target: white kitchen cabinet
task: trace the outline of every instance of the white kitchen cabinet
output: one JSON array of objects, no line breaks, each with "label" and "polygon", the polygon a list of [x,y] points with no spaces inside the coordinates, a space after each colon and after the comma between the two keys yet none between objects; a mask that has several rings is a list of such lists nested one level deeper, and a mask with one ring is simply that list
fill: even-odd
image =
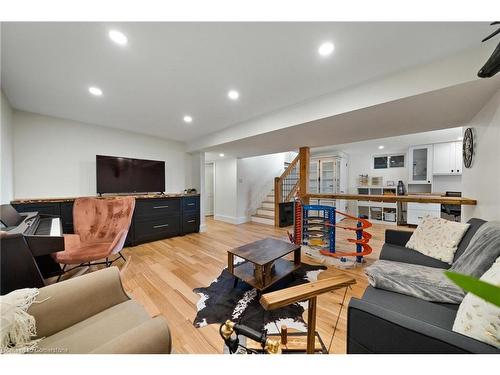
[{"label": "white kitchen cabinet", "polygon": [[462,143],[462,141],[455,142],[455,160],[456,174],[462,175],[463,163],[463,156]]},{"label": "white kitchen cabinet", "polygon": [[[321,157],[311,158],[310,162],[309,185],[309,192],[312,193],[331,194],[338,193],[347,193],[347,158],[336,156],[334,157]],[[316,204],[330,206],[335,206],[340,212],[346,212],[347,208],[347,200],[311,199],[309,204]],[[340,215],[337,215],[337,222],[345,217]]]},{"label": "white kitchen cabinet", "polygon": [[422,146],[418,146],[410,147],[409,152],[409,184],[431,184],[432,180],[433,156],[432,157],[433,145],[424,145]]},{"label": "white kitchen cabinet", "polygon": [[441,215],[441,205],[432,203],[417,203],[409,202],[407,205],[407,224],[419,225],[425,216],[440,217]]},{"label": "white kitchen cabinet", "polygon": [[433,167],[432,165],[434,175],[462,175],[462,146],[461,142],[448,142],[446,143],[440,143],[434,144],[433,157]]}]

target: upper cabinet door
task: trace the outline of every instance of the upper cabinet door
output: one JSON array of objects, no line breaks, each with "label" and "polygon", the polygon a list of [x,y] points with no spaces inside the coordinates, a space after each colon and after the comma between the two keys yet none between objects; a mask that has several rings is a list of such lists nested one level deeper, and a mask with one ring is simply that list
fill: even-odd
[{"label": "upper cabinet door", "polygon": [[409,148],[409,184],[430,184],[432,181],[432,145],[427,145],[423,146],[417,146]]},{"label": "upper cabinet door", "polygon": [[455,173],[460,175],[462,174],[463,164],[462,166],[463,161],[462,150],[462,143],[461,141],[457,141],[454,145],[455,151]]},{"label": "upper cabinet door", "polygon": [[434,175],[460,175],[462,172],[462,147],[461,142],[454,142],[451,142],[434,144],[433,149],[433,167],[432,165]]},{"label": "upper cabinet door", "polygon": [[433,145],[433,174],[450,174],[454,166],[454,159],[451,158],[451,155],[454,155],[454,147],[449,143],[439,143]]},{"label": "upper cabinet door", "polygon": [[331,159],[326,160],[321,160],[320,165],[320,192],[326,194],[330,194],[336,192],[336,179],[337,175],[336,166],[337,166],[335,160]]},{"label": "upper cabinet door", "polygon": [[319,193],[319,161],[317,160],[311,160],[310,162],[309,179],[309,193],[315,194]]}]

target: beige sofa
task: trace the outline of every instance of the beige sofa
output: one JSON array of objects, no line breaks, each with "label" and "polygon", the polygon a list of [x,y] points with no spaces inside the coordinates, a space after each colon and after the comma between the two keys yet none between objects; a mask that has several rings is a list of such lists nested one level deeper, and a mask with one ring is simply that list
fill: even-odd
[{"label": "beige sofa", "polygon": [[36,318],[37,337],[42,339],[38,346],[40,353],[158,353],[171,353],[171,337],[166,320],[162,317],[151,318],[142,305],[131,299],[125,292],[121,283],[119,271],[115,266],[42,288],[36,300],[44,302],[33,304],[27,312]]}]

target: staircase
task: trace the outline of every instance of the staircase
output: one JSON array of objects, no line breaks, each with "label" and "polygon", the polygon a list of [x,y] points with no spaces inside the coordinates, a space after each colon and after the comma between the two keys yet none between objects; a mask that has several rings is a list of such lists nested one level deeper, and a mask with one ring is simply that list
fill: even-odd
[{"label": "staircase", "polygon": [[264,201],[262,201],[261,205],[257,210],[255,214],[251,216],[251,221],[262,224],[272,225],[274,226],[275,205],[274,202],[274,189],[267,194]]},{"label": "staircase", "polygon": [[298,160],[298,155],[290,162],[285,161],[284,166],[284,171],[281,176],[276,178],[275,184],[275,188],[278,187],[278,194],[275,194],[275,189],[273,189],[269,192],[261,203],[261,206],[257,209],[255,214],[251,216],[251,221],[262,224],[275,225],[275,210],[277,209],[276,196],[280,199],[278,203],[283,202],[291,201],[294,195],[297,190],[299,178],[298,167],[299,167]]}]

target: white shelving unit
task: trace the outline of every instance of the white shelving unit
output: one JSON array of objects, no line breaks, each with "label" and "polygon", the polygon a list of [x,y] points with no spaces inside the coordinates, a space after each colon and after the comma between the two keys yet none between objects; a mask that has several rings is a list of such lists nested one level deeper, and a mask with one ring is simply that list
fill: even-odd
[{"label": "white shelving unit", "polygon": [[[369,219],[371,222],[396,225],[397,221],[397,203],[383,202],[357,201],[357,216]],[[397,191],[396,186],[357,186],[357,194],[362,195],[396,195]]]}]

